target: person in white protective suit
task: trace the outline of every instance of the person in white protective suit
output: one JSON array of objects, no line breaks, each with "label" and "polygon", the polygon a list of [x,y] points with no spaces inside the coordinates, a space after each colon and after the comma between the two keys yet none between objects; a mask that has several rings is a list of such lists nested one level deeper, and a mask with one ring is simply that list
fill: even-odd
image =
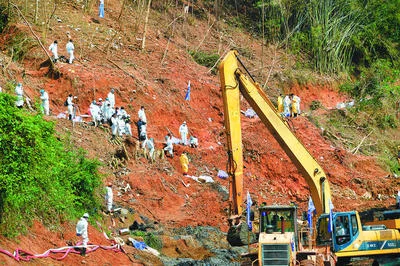
[{"label": "person in white protective suit", "polygon": [[105,198],[107,213],[113,212],[112,211],[113,201],[113,197],[112,184],[110,181],[107,185],[106,190]]},{"label": "person in white protective suit", "polygon": [[145,112],[145,107],[143,106],[141,106],[140,110],[138,112],[138,118],[142,120],[143,122],[147,123],[147,120]]},{"label": "person in white protective suit", "polygon": [[150,139],[146,137],[145,141],[142,144],[142,148],[146,151],[148,148],[149,150],[149,159],[152,160],[153,160],[153,156],[155,148],[154,145],[154,140],[155,139],[151,138]]},{"label": "person in white protective suit", "polygon": [[110,104],[111,108],[114,108],[115,106],[115,91],[114,89],[110,89],[112,90],[108,93],[107,97]]},{"label": "person in white protective suit", "polygon": [[117,115],[121,118],[122,117],[126,117],[128,115],[125,109],[123,108],[125,107],[121,107]]},{"label": "person in white protective suit", "polygon": [[67,96],[67,104],[68,116],[69,114],[68,118],[69,120],[73,120],[73,106],[74,108],[73,98],[72,94],[69,94],[68,98]]},{"label": "person in white protective suit", "polygon": [[24,104],[24,100],[23,95],[24,94],[23,90],[22,83],[18,83],[15,89],[15,93],[17,97],[17,99],[15,103],[17,108],[22,108]]},{"label": "person in white protective suit", "polygon": [[41,89],[40,92],[41,96],[40,94],[40,98],[42,101],[41,107],[42,109],[42,113],[48,116],[49,116],[49,98],[48,94],[45,90]]},{"label": "person in white protective suit", "polygon": [[181,144],[186,145],[187,145],[187,138],[188,132],[188,128],[186,124],[186,121],[184,121],[182,125],[179,128],[179,133],[181,137]]},{"label": "person in white protective suit", "polygon": [[111,118],[112,116],[115,112],[115,111],[112,107],[111,109],[110,103],[106,103],[108,104],[103,104],[103,114],[106,122],[110,123]]},{"label": "person in white protective suit", "polygon": [[99,121],[100,121],[100,108],[97,104],[95,100],[93,100],[89,107],[93,122],[94,122],[94,126],[97,126]]},{"label": "person in white protective suit", "polygon": [[192,149],[193,148],[197,148],[198,146],[198,138],[194,136],[190,136],[189,143]]},{"label": "person in white protective suit", "polygon": [[125,133],[128,135],[132,136],[132,131],[131,126],[130,115],[127,115],[127,118],[126,116],[124,120],[125,122]]},{"label": "person in white protective suit", "polygon": [[89,242],[88,233],[88,222],[89,214],[87,213],[85,213],[80,219],[77,224],[76,227],[76,235],[82,237],[82,244],[81,255],[84,256],[86,255],[87,243]]},{"label": "person in white protective suit", "polygon": [[289,96],[290,95],[286,95],[284,99],[284,103],[283,101],[284,107],[284,116],[287,117],[291,117],[291,100]]},{"label": "person in white protective suit", "polygon": [[112,139],[115,139],[116,136],[118,131],[118,119],[116,113],[114,113],[111,118],[111,127],[112,135]]},{"label": "person in white protective suit", "polygon": [[66,48],[67,52],[69,55],[69,64],[72,64],[75,58],[74,55],[74,50],[75,48],[72,40],[71,38],[67,44],[66,43]]},{"label": "person in white protective suit", "polygon": [[119,136],[123,137],[121,136],[124,134],[126,134],[125,129],[125,116],[117,116],[118,124],[118,130]]},{"label": "person in white protective suit", "polygon": [[164,151],[168,152],[168,153],[171,157],[172,159],[173,157],[173,145],[172,136],[169,132],[168,135],[166,137],[166,146],[164,147]]},{"label": "person in white protective suit", "polygon": [[49,51],[53,54],[53,62],[57,62],[58,58],[58,43],[56,39],[49,47]]}]

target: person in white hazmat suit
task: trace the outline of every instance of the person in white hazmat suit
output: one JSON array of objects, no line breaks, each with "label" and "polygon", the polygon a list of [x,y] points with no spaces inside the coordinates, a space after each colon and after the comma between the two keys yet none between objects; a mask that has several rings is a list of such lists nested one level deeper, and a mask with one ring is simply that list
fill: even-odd
[{"label": "person in white hazmat suit", "polygon": [[110,104],[111,108],[114,108],[115,106],[115,91],[114,89],[110,89],[112,90],[108,93],[107,97]]},{"label": "person in white hazmat suit", "polygon": [[67,44],[66,43],[66,48],[67,52],[69,55],[69,64],[72,64],[74,59],[75,59],[74,54],[74,48],[75,50],[74,45],[72,40],[71,38]]},{"label": "person in white hazmat suit", "polygon": [[49,98],[48,94],[45,90],[41,89],[40,92],[40,98],[42,101],[41,108],[42,106],[42,113],[43,113],[47,116],[49,116]]},{"label": "person in white hazmat suit", "polygon": [[146,117],[145,110],[144,106],[141,106],[140,110],[138,112],[138,118],[142,120],[143,122],[147,123],[147,119]]},{"label": "person in white hazmat suit", "polygon": [[100,121],[100,108],[97,104],[95,100],[93,100],[93,101],[90,105],[90,107],[89,107],[93,122],[94,122],[94,126],[96,126],[98,125],[98,121]]},{"label": "person in white hazmat suit", "polygon": [[53,55],[53,62],[57,62],[58,58],[58,43],[56,39],[49,47],[49,52],[50,50]]},{"label": "person in white hazmat suit", "polygon": [[73,98],[72,94],[69,94],[68,98],[67,96],[67,105],[68,113],[69,117],[68,118],[69,120],[73,120],[74,116],[73,118],[73,106],[74,108]]},{"label": "person in white hazmat suit", "polygon": [[112,108],[111,107],[109,102],[103,109],[103,112],[106,122],[110,123],[111,118],[112,116],[115,112],[116,111]]},{"label": "person in white hazmat suit", "polygon": [[111,118],[111,127],[112,135],[112,139],[115,139],[116,136],[118,131],[118,119],[116,113],[114,113]]},{"label": "person in white hazmat suit", "polygon": [[24,103],[23,94],[24,94],[23,90],[22,83],[18,83],[15,89],[15,93],[17,97],[17,99],[15,103],[16,107],[21,108],[23,107]]},{"label": "person in white hazmat suit", "polygon": [[128,116],[124,119],[125,123],[125,133],[128,135],[132,136],[132,131],[131,126],[130,115],[126,115]]},{"label": "person in white hazmat suit", "polygon": [[188,132],[188,128],[186,124],[186,121],[184,121],[182,125],[179,128],[179,133],[181,137],[181,142],[183,145],[187,145],[187,138]]},{"label": "person in white hazmat suit", "polygon": [[286,95],[284,99],[284,116],[286,117],[290,117],[291,115],[291,101],[289,95]]},{"label": "person in white hazmat suit", "polygon": [[112,183],[110,182],[107,184],[105,197],[106,205],[107,213],[108,213],[112,212],[113,198]]},{"label": "person in white hazmat suit", "polygon": [[126,134],[125,129],[125,120],[124,118],[126,117],[122,116],[118,116],[117,118],[118,122],[118,130],[119,136],[123,137],[121,136],[124,134]]},{"label": "person in white hazmat suit", "polygon": [[166,138],[166,146],[164,147],[164,151],[168,152],[168,153],[171,157],[172,159],[173,157],[173,143],[172,136],[169,132]]},{"label": "person in white hazmat suit", "polygon": [[76,227],[76,235],[82,237],[82,244],[81,255],[84,256],[86,255],[87,243],[89,242],[88,233],[88,222],[89,214],[87,213],[85,213],[80,219],[77,224]]},{"label": "person in white hazmat suit", "polygon": [[189,140],[190,146],[193,148],[197,148],[198,146],[198,138],[194,136],[191,136]]},{"label": "person in white hazmat suit", "polygon": [[154,140],[155,139],[151,138],[150,139],[146,137],[145,141],[142,144],[142,148],[146,151],[148,148],[149,150],[149,159],[152,160],[153,160],[153,156],[155,148],[154,145]]}]

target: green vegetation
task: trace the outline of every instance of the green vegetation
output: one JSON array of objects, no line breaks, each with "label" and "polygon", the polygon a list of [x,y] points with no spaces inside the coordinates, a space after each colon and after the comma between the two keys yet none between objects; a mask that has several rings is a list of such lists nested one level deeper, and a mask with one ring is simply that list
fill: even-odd
[{"label": "green vegetation", "polygon": [[1,33],[6,26],[7,26],[8,22],[8,10],[4,3],[0,3],[0,31]]},{"label": "green vegetation", "polygon": [[43,119],[41,115],[30,114],[26,110],[14,108],[15,98],[3,92],[0,96],[0,162],[2,166],[0,170],[0,233],[6,236],[15,236],[26,231],[35,218],[48,225],[59,224],[68,219],[79,217],[85,212],[94,213],[99,206],[96,196],[102,179],[97,172],[98,165],[97,161],[87,159],[84,152],[65,145],[54,136],[54,124]]},{"label": "green vegetation", "polygon": [[162,249],[163,245],[162,241],[160,238],[149,232],[137,231],[132,231],[131,234],[133,236],[142,238],[145,243],[149,246],[155,249],[160,250]]},{"label": "green vegetation", "polygon": [[195,62],[203,66],[210,68],[214,66],[218,60],[220,56],[216,53],[210,53],[199,51],[189,51],[190,56],[191,55]]},{"label": "green vegetation", "polygon": [[29,51],[37,45],[34,39],[30,37],[25,33],[21,32],[12,37],[13,38],[8,41],[7,45],[8,53],[12,58],[13,61],[22,61],[27,55]]},{"label": "green vegetation", "polygon": [[383,59],[397,64],[400,53],[399,45],[400,39],[400,34],[397,30],[400,26],[400,0],[385,1],[381,0],[310,0],[306,1],[296,0],[286,1],[252,0],[244,1],[224,2],[226,13],[230,14],[228,23],[245,27],[263,37],[268,42],[285,48],[302,57],[307,56],[307,60],[314,70],[324,73],[338,73],[343,72],[357,74],[359,67],[368,67],[378,60]]}]

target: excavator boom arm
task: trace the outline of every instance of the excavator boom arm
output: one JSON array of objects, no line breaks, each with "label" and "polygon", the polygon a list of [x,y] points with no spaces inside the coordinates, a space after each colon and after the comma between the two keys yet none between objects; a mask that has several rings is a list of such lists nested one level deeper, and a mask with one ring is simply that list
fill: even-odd
[{"label": "excavator boom arm", "polygon": [[239,215],[242,213],[243,191],[243,158],[240,113],[240,95],[241,93],[287,154],[305,179],[310,189],[311,196],[318,214],[329,213],[330,209],[329,203],[331,196],[330,187],[324,171],[313,157],[290,129],[267,96],[263,91],[258,84],[248,78],[239,67],[239,61],[237,55],[237,51],[230,51],[221,62],[219,67],[224,106],[225,115],[224,119],[228,145],[228,173],[230,176],[230,193],[231,207],[234,213]]}]

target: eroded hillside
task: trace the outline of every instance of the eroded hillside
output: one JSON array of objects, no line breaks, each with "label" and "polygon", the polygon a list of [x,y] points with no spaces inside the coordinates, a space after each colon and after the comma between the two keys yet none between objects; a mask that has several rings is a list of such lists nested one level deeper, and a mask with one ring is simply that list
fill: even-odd
[{"label": "eroded hillside", "polygon": [[[203,8],[197,7],[197,15],[180,13],[180,8],[165,9],[154,3],[150,16],[145,48],[141,49],[143,29],[143,16],[134,6],[126,5],[119,21],[121,1],[107,1],[105,19],[97,19],[97,8],[93,6],[84,14],[78,4],[62,3],[56,10],[46,34],[41,27],[33,27],[37,35],[46,35],[42,40],[46,48],[55,38],[59,41],[59,54],[67,56],[64,48],[68,35],[73,39],[76,47],[76,61],[72,65],[60,62],[56,66],[61,75],[58,79],[47,76],[48,67],[39,67],[47,58],[39,45],[32,49],[21,64],[11,62],[5,51],[9,40],[18,32],[31,33],[21,19],[12,25],[2,36],[4,74],[1,81],[3,85],[12,80],[23,82],[26,94],[37,101],[41,87],[49,92],[52,116],[47,119],[56,121],[60,136],[69,135],[72,143],[87,150],[89,156],[97,158],[104,163],[102,169],[106,181],[112,181],[116,189],[130,185],[131,191],[115,193],[115,204],[135,210],[136,215],[148,218],[156,227],[165,229],[164,255],[179,257],[173,250],[184,245],[173,241],[173,229],[185,227],[208,226],[227,231],[227,195],[228,181],[216,177],[218,169],[225,170],[227,161],[223,119],[223,109],[218,75],[214,75],[211,69],[199,65],[190,57],[188,50],[198,50],[222,55],[231,48],[239,49],[247,66],[262,84],[268,78],[268,94],[274,102],[279,91],[293,92],[301,96],[304,115],[292,120],[291,125],[296,134],[326,171],[331,185],[335,210],[363,210],[394,205],[395,201],[392,196],[399,187],[398,180],[388,178],[388,174],[380,168],[372,157],[353,155],[339,146],[334,146],[310,120],[312,116],[324,115],[319,111],[309,111],[312,100],[320,101],[328,111],[347,98],[336,92],[335,82],[321,80],[321,85],[301,86],[284,81],[285,73],[291,69],[294,60],[275,47],[264,47],[263,63],[266,70],[261,70],[261,50],[260,41],[217,20]],[[250,191],[253,200],[270,204],[296,202],[304,211],[309,195],[307,184],[271,135],[258,118],[243,117],[243,137],[245,168],[244,191]],[[86,114],[91,101],[107,95],[111,88],[116,89],[116,106],[124,106],[136,123],[139,106],[145,106],[148,120],[147,134],[155,139],[157,149],[162,149],[165,135],[170,131],[178,137],[178,126],[186,120],[191,133],[199,138],[200,144],[198,150],[176,145],[174,158],[159,159],[152,163],[142,157],[135,157],[136,128],[133,127],[134,137],[123,140],[120,145],[111,142],[109,129],[77,124],[73,127],[69,121],[54,117],[67,110],[62,104],[69,93],[76,95],[81,114]],[[12,250],[18,247],[39,253],[50,247],[64,246],[67,240],[74,239],[74,224],[60,225],[62,233],[50,232],[38,223],[32,229],[32,234],[21,237],[18,243],[2,239],[1,244],[4,249]],[[91,253],[85,260],[88,264],[106,263],[123,265],[149,263],[150,259],[138,259],[104,251]],[[181,175],[179,156],[183,150],[189,151],[190,163],[189,174],[197,176],[204,175],[211,176],[215,182],[211,184],[199,183]],[[212,256],[207,248],[192,252],[187,244],[185,256],[199,260]],[[123,144],[129,159],[113,168],[111,161],[119,155]],[[102,244],[105,240],[98,228],[90,227],[90,240]],[[75,264],[82,260],[78,255],[70,255],[62,263]],[[103,222],[115,233],[122,224],[113,225],[106,216]],[[191,101],[184,100],[189,79],[191,83]],[[220,248],[230,249],[223,239]],[[33,263],[56,263],[48,259]],[[7,264],[13,261],[0,254]],[[249,106],[243,101],[242,110],[246,110]],[[156,260],[147,265],[160,263]]]}]

